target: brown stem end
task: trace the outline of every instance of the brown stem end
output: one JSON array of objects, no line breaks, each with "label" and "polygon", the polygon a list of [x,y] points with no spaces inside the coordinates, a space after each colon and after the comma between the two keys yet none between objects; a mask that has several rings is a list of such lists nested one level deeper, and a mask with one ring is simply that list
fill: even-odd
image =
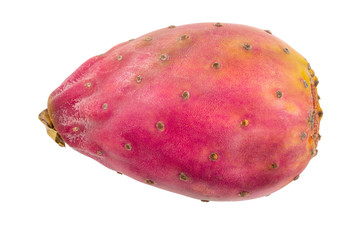
[{"label": "brown stem end", "polygon": [[41,122],[45,125],[47,132],[47,133],[59,146],[64,147],[65,147],[65,142],[56,130],[50,118],[47,108],[40,113],[38,117]]}]

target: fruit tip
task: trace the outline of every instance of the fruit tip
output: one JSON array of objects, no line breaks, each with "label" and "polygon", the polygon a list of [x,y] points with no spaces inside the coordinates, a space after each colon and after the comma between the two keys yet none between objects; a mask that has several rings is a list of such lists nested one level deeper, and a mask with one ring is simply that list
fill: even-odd
[{"label": "fruit tip", "polygon": [[47,108],[38,115],[38,119],[45,125],[47,132],[48,135],[61,147],[65,147],[65,143],[64,141],[55,128],[53,123],[52,122]]}]

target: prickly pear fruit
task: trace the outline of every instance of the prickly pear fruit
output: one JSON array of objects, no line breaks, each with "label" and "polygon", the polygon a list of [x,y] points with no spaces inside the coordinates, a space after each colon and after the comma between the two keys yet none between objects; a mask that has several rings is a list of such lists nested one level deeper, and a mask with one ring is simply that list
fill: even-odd
[{"label": "prickly pear fruit", "polygon": [[111,169],[147,184],[205,201],[213,200],[218,201],[243,200],[265,196],[283,187],[298,177],[317,152],[316,148],[319,140],[319,123],[323,113],[318,102],[317,86],[318,80],[306,59],[284,42],[273,36],[270,32],[243,25],[215,23],[201,23],[161,29],[113,47],[107,52],[86,61],[51,94],[48,100],[48,109],[39,116],[47,126],[48,132],[60,145],[66,144]]}]

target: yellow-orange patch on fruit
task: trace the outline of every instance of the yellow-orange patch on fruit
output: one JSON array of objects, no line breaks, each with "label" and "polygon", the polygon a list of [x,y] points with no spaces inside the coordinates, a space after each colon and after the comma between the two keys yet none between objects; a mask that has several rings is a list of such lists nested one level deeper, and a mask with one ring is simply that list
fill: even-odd
[{"label": "yellow-orange patch on fruit", "polygon": [[296,114],[300,111],[299,110],[296,105],[291,102],[287,102],[286,101],[285,106],[286,111],[292,114]]}]

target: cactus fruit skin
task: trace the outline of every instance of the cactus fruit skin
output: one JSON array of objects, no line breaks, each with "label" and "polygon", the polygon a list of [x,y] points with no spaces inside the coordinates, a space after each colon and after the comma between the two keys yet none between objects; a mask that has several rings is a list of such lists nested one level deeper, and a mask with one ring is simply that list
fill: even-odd
[{"label": "cactus fruit skin", "polygon": [[172,26],[155,31],[113,47],[107,52],[86,61],[51,94],[48,100],[48,112],[55,129],[70,147],[96,160],[107,167],[144,183],[204,201],[230,201],[245,200],[265,196],[278,190],[297,178],[317,152],[316,148],[320,139],[319,126],[322,113],[318,100],[317,88],[318,80],[306,59],[287,44],[266,31],[244,25],[220,23],[199,23],[176,27]]}]

